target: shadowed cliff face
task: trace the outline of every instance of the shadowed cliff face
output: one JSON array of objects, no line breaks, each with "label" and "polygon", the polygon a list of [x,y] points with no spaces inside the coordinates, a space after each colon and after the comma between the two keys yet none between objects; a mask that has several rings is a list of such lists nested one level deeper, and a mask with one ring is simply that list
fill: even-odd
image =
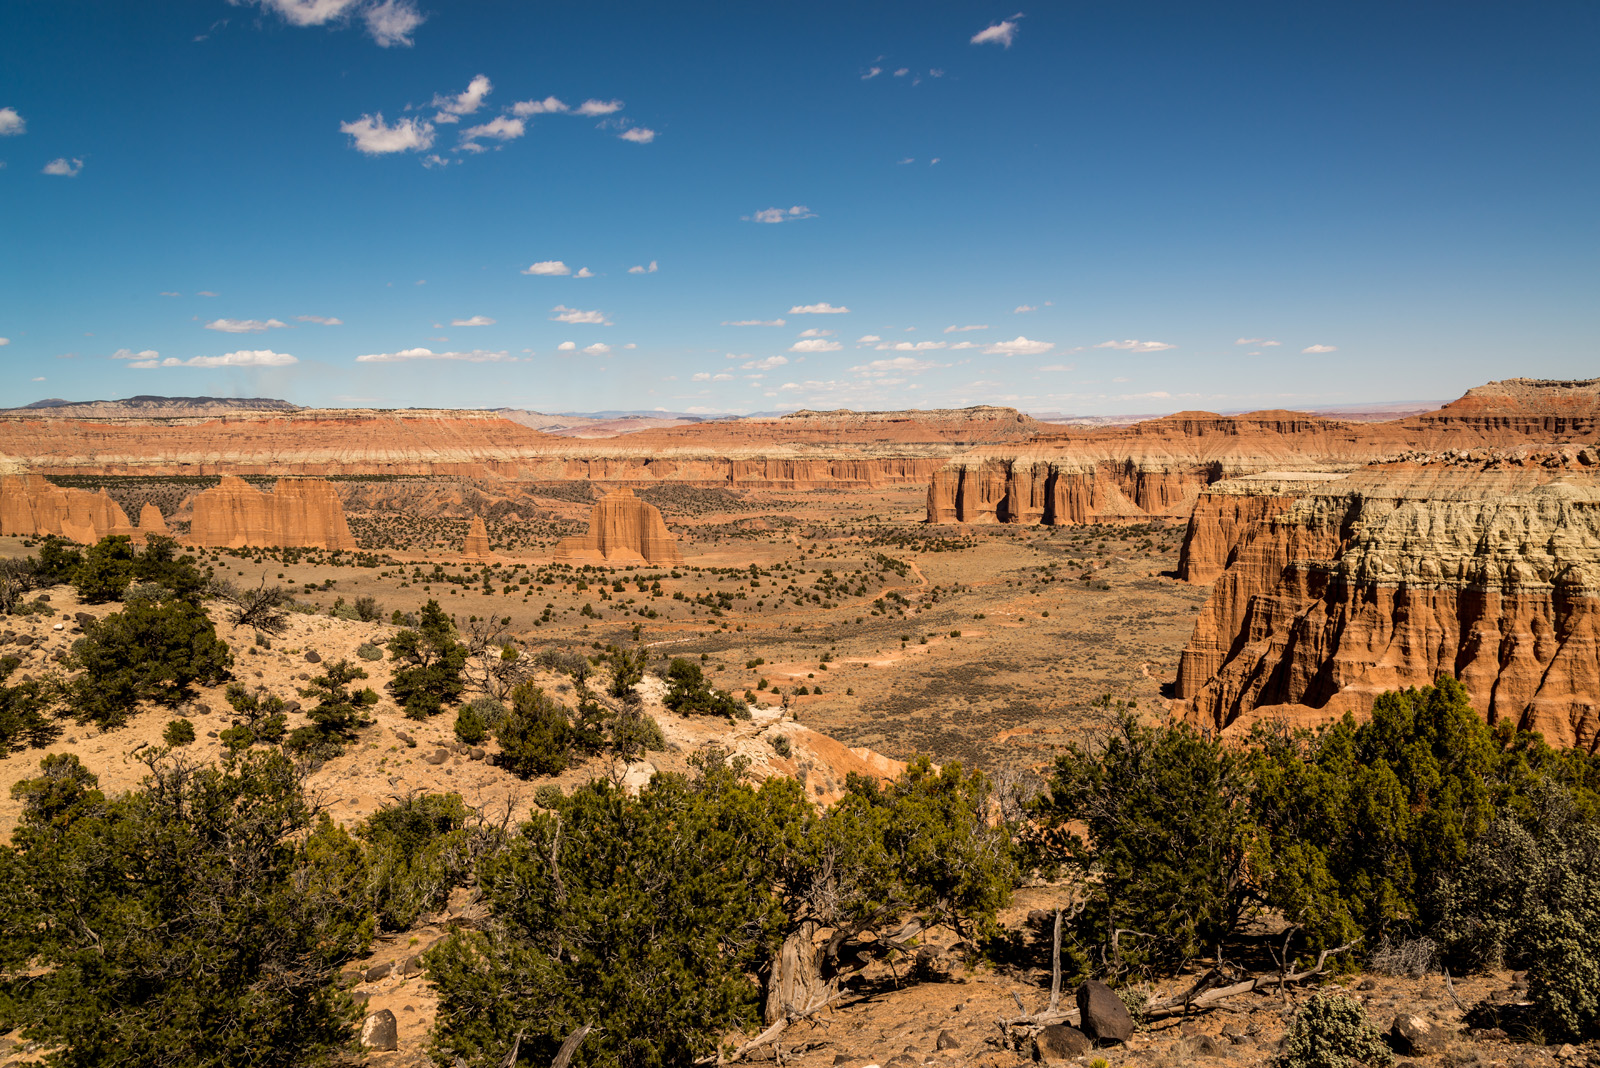
[{"label": "shadowed cliff face", "polygon": [[1511,719],[1559,744],[1593,746],[1600,722],[1600,450],[1571,448],[1540,454],[1380,465],[1312,485],[1245,479],[1219,484],[1196,505],[1181,566],[1191,581],[1216,580],[1182,657],[1177,687],[1183,714],[1201,724],[1222,727],[1270,715],[1317,722],[1350,711],[1365,712],[1382,690],[1429,684],[1440,674],[1454,674],[1468,687],[1475,707],[1491,721]]}]

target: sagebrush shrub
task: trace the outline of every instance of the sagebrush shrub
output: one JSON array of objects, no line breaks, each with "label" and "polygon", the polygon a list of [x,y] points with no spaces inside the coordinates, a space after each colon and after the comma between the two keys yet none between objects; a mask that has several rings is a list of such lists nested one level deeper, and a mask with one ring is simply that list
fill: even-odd
[{"label": "sagebrush shrub", "polygon": [[1275,1061],[1278,1068],[1350,1068],[1357,1065],[1387,1066],[1393,1063],[1393,1055],[1377,1029],[1371,1024],[1359,1002],[1343,992],[1314,993],[1299,1009],[1290,1025],[1283,1051]]}]

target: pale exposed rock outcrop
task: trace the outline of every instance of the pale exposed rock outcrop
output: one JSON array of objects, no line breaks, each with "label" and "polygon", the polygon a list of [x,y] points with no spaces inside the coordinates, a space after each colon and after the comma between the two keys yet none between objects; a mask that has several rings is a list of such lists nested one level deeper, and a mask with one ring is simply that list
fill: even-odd
[{"label": "pale exposed rock outcrop", "polygon": [[152,502],[147,501],[141,508],[136,539],[142,543],[152,535],[168,536],[169,532],[164,517],[159,508]]},{"label": "pale exposed rock outcrop", "polygon": [[342,506],[331,484],[321,479],[281,478],[270,495],[256,489],[238,477],[224,476],[219,485],[198,494],[194,499],[189,543],[209,547],[310,547],[353,551],[357,546],[347,524]]},{"label": "pale exposed rock outcrop", "polygon": [[134,535],[135,531],[122,509],[102,490],[98,492],[58,487],[40,475],[9,475],[0,478],[0,534],[27,536],[56,535],[81,544],[92,544],[109,535]]},{"label": "pale exposed rock outcrop", "polygon": [[683,563],[683,556],[657,509],[636,497],[631,489],[613,489],[593,507],[588,534],[563,539],[556,545],[555,558],[558,562],[617,565],[648,564],[659,566],[675,566]]}]

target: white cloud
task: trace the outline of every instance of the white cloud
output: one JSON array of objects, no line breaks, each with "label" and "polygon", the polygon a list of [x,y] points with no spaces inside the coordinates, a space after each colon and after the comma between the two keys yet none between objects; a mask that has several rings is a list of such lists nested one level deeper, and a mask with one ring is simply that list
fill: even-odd
[{"label": "white cloud", "polygon": [[1015,355],[1035,355],[1043,353],[1054,347],[1053,343],[1033,340],[1020,336],[1010,341],[997,342],[987,346],[982,350],[985,354],[1010,356]]},{"label": "white cloud", "polygon": [[949,347],[953,350],[975,349],[983,346],[979,343],[969,341],[963,341],[954,344]]},{"label": "white cloud", "polygon": [[1177,347],[1169,343],[1128,339],[1119,341],[1111,340],[1097,344],[1093,347],[1099,349],[1111,349],[1139,353],[1148,353],[1168,350]]},{"label": "white cloud", "polygon": [[931,369],[946,366],[929,361],[919,360],[913,357],[903,356],[876,360],[851,368],[851,372],[866,377],[880,378],[893,374],[918,374]]},{"label": "white cloud", "polygon": [[692,376],[692,381],[703,382],[708,381],[713,382],[732,381],[736,377],[731,374],[723,373],[698,372]]},{"label": "white cloud", "polygon": [[788,314],[844,314],[850,311],[849,307],[839,306],[834,306],[826,302],[814,304],[792,306]]},{"label": "white cloud", "polygon": [[600,311],[584,311],[557,304],[552,310],[558,313],[549,320],[572,324],[582,324],[613,325]]},{"label": "white cloud", "polygon": [[623,345],[622,348],[626,350],[633,350],[638,348],[637,343],[630,342]]},{"label": "white cloud", "polygon": [[897,161],[897,165],[906,165],[915,163],[915,159],[912,157],[907,157]]},{"label": "white cloud", "polygon": [[286,21],[298,27],[317,26],[342,18],[357,6],[358,0],[259,0],[262,7],[279,15]]},{"label": "white cloud", "polygon": [[820,339],[807,339],[795,342],[788,351],[806,353],[839,351],[842,347],[839,342]]},{"label": "white cloud", "polygon": [[490,138],[504,142],[523,136],[525,132],[525,124],[522,119],[500,116],[488,122],[462,131],[461,138],[463,142],[470,141],[480,138]]},{"label": "white cloud", "polygon": [[44,376],[37,376],[30,379],[30,381],[35,382],[42,382],[47,380]]},{"label": "white cloud", "polygon": [[881,343],[876,345],[877,350],[883,350],[915,352],[945,349],[948,343],[940,341],[932,341],[914,342],[902,341],[895,343]]},{"label": "white cloud", "polygon": [[198,291],[196,295],[201,297],[212,298],[218,296],[218,293],[211,291]]},{"label": "white cloud", "polygon": [[956,325],[947,326],[943,332],[947,334],[959,332],[964,332],[989,329],[988,324],[976,324],[974,325],[964,325],[960,326]]},{"label": "white cloud", "polygon": [[1021,17],[1020,14],[1009,19],[993,24],[976,34],[970,39],[970,43],[975,45],[993,43],[999,44],[1006,48],[1010,47],[1013,42],[1017,29],[1017,25],[1014,19]]},{"label": "white cloud", "polygon": [[552,276],[565,276],[572,272],[562,260],[536,262],[521,272],[525,275]]},{"label": "white cloud", "polygon": [[610,346],[603,343],[595,343],[585,347],[582,351],[587,354],[592,355],[607,355],[612,351]]},{"label": "white cloud", "polygon": [[1013,314],[1019,314],[1031,312],[1038,310],[1037,306],[1023,304],[1014,308]]},{"label": "white cloud", "polygon": [[363,14],[369,33],[378,45],[386,48],[398,45],[408,47],[413,45],[412,32],[425,21],[425,17],[407,0],[383,0],[366,8]]},{"label": "white cloud", "polygon": [[159,352],[155,350],[146,350],[135,352],[126,348],[122,348],[115,351],[109,358],[116,360],[152,360],[159,357]]},{"label": "white cloud", "polygon": [[159,295],[166,297],[180,297],[182,292],[175,291],[161,291]]},{"label": "white cloud", "polygon": [[595,277],[594,273],[586,266],[579,269],[574,276],[576,278],[590,278]]},{"label": "white cloud", "polygon": [[44,174],[57,176],[74,177],[80,173],[84,161],[80,158],[67,159],[63,158],[57,158],[47,163],[42,170]]},{"label": "white cloud", "polygon": [[656,273],[658,269],[657,261],[651,260],[647,266],[641,265],[636,265],[629,268],[627,273],[634,274]]},{"label": "white cloud", "polygon": [[1062,364],[1043,365],[1038,370],[1046,372],[1069,372],[1075,370],[1075,365]]},{"label": "white cloud", "polygon": [[0,136],[14,136],[24,134],[26,130],[26,121],[13,107],[2,107],[0,111]]},{"label": "white cloud", "polygon": [[297,358],[292,355],[280,353],[270,350],[242,350],[218,356],[200,356],[185,360],[170,357],[159,361],[153,358],[141,359],[129,364],[130,367],[144,369],[159,367],[234,368],[247,367],[280,367],[298,363]]},{"label": "white cloud", "polygon": [[453,319],[450,324],[455,327],[475,327],[493,325],[496,323],[496,319],[481,315],[476,315],[465,319]]},{"label": "white cloud", "polygon": [[780,327],[786,325],[786,320],[782,318],[778,318],[773,320],[753,320],[723,321],[721,325],[728,326],[751,326]]},{"label": "white cloud", "polygon": [[356,362],[369,363],[395,363],[422,360],[432,360],[481,363],[516,362],[517,358],[504,351],[495,352],[482,350],[474,350],[466,352],[434,352],[428,348],[418,347],[391,353],[366,354],[356,357]]},{"label": "white cloud", "polygon": [[566,341],[558,344],[558,351],[574,351],[577,347],[575,342],[570,341]]},{"label": "white cloud", "polygon": [[5,337],[0,337],[0,347],[2,347],[10,344],[10,339]]},{"label": "white cloud", "polygon": [[453,163],[458,164],[463,162],[460,158],[452,159],[447,158],[435,153],[431,153],[423,158],[423,166],[427,169],[431,169],[447,167]]},{"label": "white cloud", "polygon": [[944,76],[945,72],[943,69],[935,68],[929,69],[929,76],[935,78],[940,78]]},{"label": "white cloud", "polygon": [[904,77],[910,73],[909,68],[903,68],[896,69],[893,73],[893,77]]},{"label": "white cloud", "polygon": [[246,320],[238,320],[226,318],[220,318],[205,324],[204,329],[230,333],[258,333],[277,328],[286,328],[287,324],[274,318],[265,321],[252,319]]},{"label": "white cloud", "polygon": [[562,113],[569,111],[568,105],[552,95],[542,100],[531,100],[518,102],[512,105],[512,113],[520,117],[526,117],[539,114]]},{"label": "white cloud", "polygon": [[434,126],[430,123],[409,117],[400,119],[392,126],[386,124],[380,111],[374,115],[363,115],[359,120],[340,124],[340,130],[353,138],[356,150],[364,154],[376,155],[425,150],[433,145],[435,134]]},{"label": "white cloud", "polygon": [[878,335],[872,334],[866,334],[857,339],[856,344],[876,343],[883,339]]},{"label": "white cloud", "polygon": [[861,80],[869,80],[877,76],[882,73],[882,68],[875,66],[870,68],[866,74],[862,75]]},{"label": "white cloud", "polygon": [[[769,371],[788,364],[790,362],[785,356],[775,355],[758,360],[754,360],[741,364],[741,369],[761,371]],[[835,344],[834,349],[839,348]]]},{"label": "white cloud", "polygon": [[1235,345],[1251,345],[1265,347],[1274,347],[1282,345],[1280,341],[1261,338],[1245,338],[1241,337],[1235,341]]},{"label": "white cloud", "polygon": [[459,121],[459,117],[475,113],[482,107],[485,98],[492,92],[492,84],[486,75],[479,74],[471,80],[466,91],[453,96],[435,95],[429,106],[438,109],[439,113],[435,117],[435,121],[448,123]]},{"label": "white cloud", "polygon": [[1303,349],[1301,354],[1318,354],[1329,353],[1337,351],[1337,346],[1318,344],[1314,344]]},{"label": "white cloud", "polygon": [[335,317],[327,317],[311,315],[295,316],[297,321],[333,326],[334,325],[344,325],[342,320]]},{"label": "white cloud", "polygon": [[760,210],[751,215],[742,217],[745,221],[772,224],[818,217],[805,206],[796,205],[786,209],[776,207]]},{"label": "white cloud", "polygon": [[574,113],[581,116],[602,116],[612,114],[622,109],[624,105],[621,100],[602,101],[595,99],[588,99],[578,106]]},{"label": "white cloud", "polygon": [[653,142],[657,133],[652,129],[645,127],[634,127],[625,130],[617,135],[620,139],[639,144],[647,144]]},{"label": "white cloud", "polygon": [[823,337],[834,336],[835,331],[818,328],[809,328],[801,332],[800,337]]}]

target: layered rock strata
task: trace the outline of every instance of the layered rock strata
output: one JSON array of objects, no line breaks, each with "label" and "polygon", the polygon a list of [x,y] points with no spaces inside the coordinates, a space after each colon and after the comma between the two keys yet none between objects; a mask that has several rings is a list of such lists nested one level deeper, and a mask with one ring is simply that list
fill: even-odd
[{"label": "layered rock strata", "polygon": [[121,508],[102,490],[98,492],[56,486],[40,475],[8,476],[0,477],[0,534],[27,536],[58,536],[74,542],[92,544],[109,535],[134,535],[136,531]]},{"label": "layered rock strata", "polygon": [[474,514],[470,522],[468,532],[465,537],[463,545],[463,555],[468,558],[482,560],[488,559],[491,554],[490,542],[486,526],[481,516]]},{"label": "layered rock strata", "polygon": [[1313,722],[1367,709],[1383,690],[1428,684],[1444,673],[1461,678],[1478,710],[1491,722],[1507,719],[1542,733],[1554,744],[1594,747],[1600,733],[1600,451],[1570,448],[1555,453],[1493,459],[1467,457],[1376,465],[1328,480],[1244,479],[1217,485],[1197,504],[1183,559],[1189,578],[1202,581],[1222,567],[1183,654],[1176,686],[1180,713],[1205,726],[1224,727],[1269,715]]},{"label": "layered rock strata", "polygon": [[197,546],[238,548],[245,547],[285,547],[354,550],[357,546],[347,524],[342,504],[330,483],[319,479],[288,478],[278,480],[271,494],[256,489],[240,478],[225,475],[218,485],[195,496],[188,542]]},{"label": "layered rock strata", "polygon": [[153,502],[145,502],[141,508],[136,539],[142,543],[152,535],[168,536],[169,531],[163,515],[159,508]]},{"label": "layered rock strata", "polygon": [[677,566],[685,560],[658,509],[635,497],[632,489],[620,488],[613,490],[596,503],[592,511],[589,530],[585,535],[566,538],[557,543],[554,558],[559,562],[582,564]]}]

